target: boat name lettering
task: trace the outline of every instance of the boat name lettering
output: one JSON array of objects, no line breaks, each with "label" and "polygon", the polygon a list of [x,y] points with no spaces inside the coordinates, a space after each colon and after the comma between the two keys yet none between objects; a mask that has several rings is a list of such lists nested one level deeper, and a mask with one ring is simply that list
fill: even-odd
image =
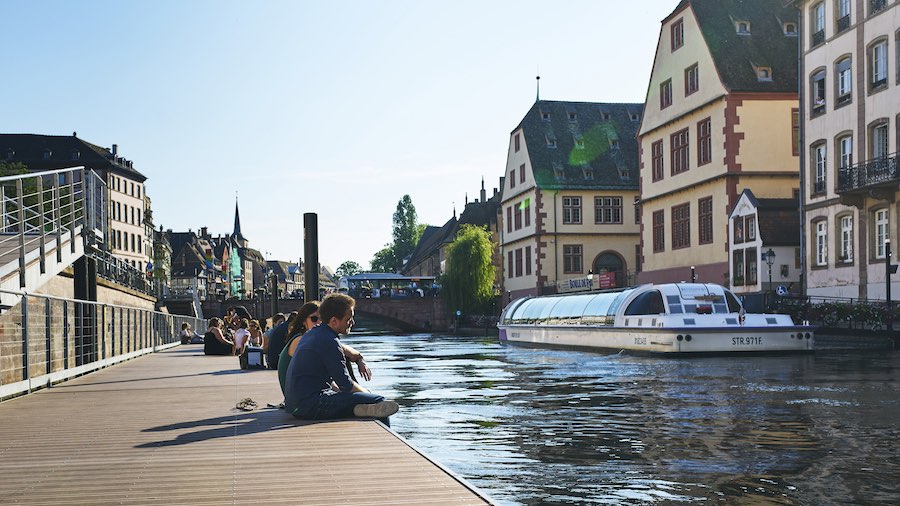
[{"label": "boat name lettering", "polygon": [[511,337],[515,338],[519,338],[520,337],[520,333],[518,332],[512,332],[510,333]]},{"label": "boat name lettering", "polygon": [[732,338],[732,346],[753,345],[762,345],[763,340],[761,336],[737,336]]},{"label": "boat name lettering", "polygon": [[645,337],[635,337],[634,340],[634,344],[637,345],[647,345],[647,338]]}]

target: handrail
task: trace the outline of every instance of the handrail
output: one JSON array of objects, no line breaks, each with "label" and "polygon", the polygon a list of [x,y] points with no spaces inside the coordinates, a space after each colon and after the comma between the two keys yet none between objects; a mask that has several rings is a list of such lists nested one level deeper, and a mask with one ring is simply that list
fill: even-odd
[{"label": "handrail", "polygon": [[5,341],[0,370],[0,400],[30,392],[39,388],[49,387],[58,382],[121,362],[138,356],[163,350],[180,344],[179,334],[181,323],[186,322],[195,330],[204,330],[207,322],[203,319],[165,313],[148,309],[47,295],[0,289],[0,293],[18,296],[17,304],[0,308],[0,324],[20,326],[19,343]]}]

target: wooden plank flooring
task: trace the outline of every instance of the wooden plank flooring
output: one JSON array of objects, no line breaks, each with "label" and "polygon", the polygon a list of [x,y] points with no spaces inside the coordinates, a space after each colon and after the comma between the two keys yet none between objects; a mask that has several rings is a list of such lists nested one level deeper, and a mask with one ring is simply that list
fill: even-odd
[{"label": "wooden plank flooring", "polygon": [[[411,448],[390,430],[372,420],[346,420],[315,423],[300,421],[266,405],[282,401],[275,371],[240,371],[235,357],[203,357],[201,345],[190,345],[143,357],[78,378],[30,395],[0,403],[0,503],[45,504],[211,504],[318,504],[451,505],[488,504],[488,500]],[[235,409],[235,404],[249,396],[261,406],[250,413]]]}]

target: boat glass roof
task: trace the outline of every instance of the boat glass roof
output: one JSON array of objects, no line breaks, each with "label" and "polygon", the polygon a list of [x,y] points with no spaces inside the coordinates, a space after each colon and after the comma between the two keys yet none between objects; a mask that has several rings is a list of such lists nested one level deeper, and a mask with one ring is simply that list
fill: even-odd
[{"label": "boat glass roof", "polygon": [[564,295],[565,296],[554,296],[538,297],[527,299],[520,303],[515,302],[510,305],[504,318],[505,322],[530,322],[551,319],[566,319],[613,315],[624,300],[634,289],[627,289],[621,291]]}]

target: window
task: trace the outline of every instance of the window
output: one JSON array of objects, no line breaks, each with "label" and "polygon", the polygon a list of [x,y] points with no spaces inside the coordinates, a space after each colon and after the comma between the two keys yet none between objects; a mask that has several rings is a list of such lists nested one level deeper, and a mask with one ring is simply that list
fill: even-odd
[{"label": "window", "polygon": [[674,175],[687,171],[689,168],[689,130],[686,128],[671,135],[670,141],[671,145],[671,174]]},{"label": "window", "polygon": [[520,134],[516,133],[514,137],[514,151],[519,153],[520,149]]},{"label": "window", "polygon": [[810,15],[810,32],[812,35],[811,46],[815,46],[824,42],[825,36],[824,30],[825,28],[825,7],[824,2],[819,2],[812,7]]},{"label": "window", "polygon": [[690,246],[690,209],[689,204],[684,204],[672,207],[672,249],[678,249]]},{"label": "window", "polygon": [[826,73],[824,69],[821,69],[812,74],[811,81],[811,88],[812,92],[810,97],[811,103],[811,115],[815,116],[825,113],[826,95],[826,89],[825,85]]},{"label": "window", "polygon": [[849,215],[840,217],[840,242],[839,261],[846,263],[852,263],[853,259],[853,217]]},{"label": "window", "polygon": [[652,158],[652,178],[654,182],[663,179],[664,171],[663,146],[663,141],[660,140],[653,143],[651,148]]},{"label": "window", "polygon": [[827,151],[827,147],[823,141],[812,148],[812,161],[814,169],[813,176],[813,195],[825,193],[826,189]]},{"label": "window", "polygon": [[508,269],[507,267],[508,277],[510,278],[514,277],[514,252],[512,251],[508,251],[507,259],[508,261]]},{"label": "window", "polygon": [[593,176],[594,174],[593,170],[589,167],[584,167],[582,168],[583,178],[586,180],[593,180]]},{"label": "window", "polygon": [[869,0],[869,15],[873,15],[885,9],[888,0]]},{"label": "window", "polygon": [[141,196],[141,187],[139,186],[136,187],[137,197],[140,198]]},{"label": "window", "polygon": [[747,248],[745,253],[746,269],[746,283],[749,285],[753,285],[757,284],[758,278],[757,276],[758,256],[756,248]]},{"label": "window", "polygon": [[526,227],[530,226],[531,222],[530,213],[530,197],[524,201],[523,205],[524,223]]},{"label": "window", "polygon": [[632,113],[630,116],[630,118],[632,122],[636,122],[639,121],[639,115],[637,114]]},{"label": "window", "polygon": [[573,112],[568,112],[568,118],[570,122],[574,122],[577,121],[577,113]]},{"label": "window", "polygon": [[683,19],[677,19],[671,26],[671,46],[673,52],[683,46],[684,42],[683,37],[684,34]]},{"label": "window", "polygon": [[582,273],[582,245],[563,245],[564,267],[564,273],[570,274],[573,273]]},{"label": "window", "polygon": [[549,148],[556,148],[557,146],[556,140],[555,138],[547,137],[546,140],[548,149]]},{"label": "window", "polygon": [[635,272],[641,272],[642,257],[641,254],[641,245],[636,243],[635,248]]},{"label": "window", "polygon": [[563,197],[563,224],[581,224],[581,197]]},{"label": "window", "polygon": [[595,224],[622,224],[622,197],[595,197]]},{"label": "window", "polygon": [[531,246],[527,246],[525,249],[525,275],[531,275],[532,271],[531,258]]},{"label": "window", "polygon": [[827,265],[827,223],[825,220],[821,220],[815,223],[815,238],[814,242],[815,246],[815,266],[823,266]]},{"label": "window", "polygon": [[750,23],[747,21],[735,21],[735,26],[737,34],[742,35],[750,35]]},{"label": "window", "polygon": [[747,241],[756,241],[756,218],[754,214],[749,216],[745,217],[745,229]]},{"label": "window", "polygon": [[698,135],[698,166],[711,162],[711,118],[706,118],[706,119],[699,121],[697,125]]},{"label": "window", "polygon": [[548,112],[541,112],[541,115],[542,121],[545,121],[549,122],[550,120],[550,113]]},{"label": "window", "polygon": [[758,81],[765,82],[772,81],[772,73],[771,68],[767,67],[757,67],[756,69],[757,77]]},{"label": "window", "polygon": [[672,105],[672,83],[671,79],[669,79],[660,84],[660,108],[663,109]]},{"label": "window", "polygon": [[513,171],[510,171],[509,179],[510,187],[511,189],[515,187],[515,182],[516,178],[515,175],[515,170],[511,170]]},{"label": "window", "polygon": [[852,135],[845,135],[837,139],[837,146],[839,158],[840,168],[848,168],[852,166],[853,162],[852,155],[853,151],[852,142]]},{"label": "window", "polygon": [[523,210],[521,204],[515,205],[514,216],[515,225],[514,228],[516,230],[520,230],[522,227],[522,214]]},{"label": "window", "polygon": [[873,44],[869,49],[869,61],[870,65],[869,70],[869,92],[877,91],[886,87],[887,77],[887,40],[883,39]]},{"label": "window", "polygon": [[838,61],[835,65],[835,75],[836,81],[835,88],[836,94],[835,103],[835,107],[848,103],[852,101],[852,83],[851,60],[849,56]]},{"label": "window", "polygon": [[52,151],[48,149],[44,149],[42,152],[42,159],[45,160],[50,160],[52,153]]},{"label": "window", "polygon": [[870,149],[871,153],[871,159],[876,160],[888,158],[889,154],[888,123],[886,121],[873,125],[870,129],[870,139],[871,145]]},{"label": "window", "polygon": [[745,284],[744,273],[744,249],[737,249],[733,251],[732,268],[733,275],[732,286],[741,286]]},{"label": "window", "polygon": [[80,152],[77,150],[73,149],[71,152],[71,154],[70,159],[74,161],[80,159]]},{"label": "window", "polygon": [[850,0],[837,0],[835,7],[836,7],[836,32],[841,32],[847,29],[850,25],[850,17],[851,11]]},{"label": "window", "polygon": [[583,137],[579,136],[581,135],[575,135],[574,138],[575,148],[578,149],[584,149],[584,142]]},{"label": "window", "polygon": [[888,238],[888,209],[880,209],[874,212],[875,217],[874,222],[875,230],[874,239],[875,243],[874,248],[876,259],[885,259],[885,242]]},{"label": "window", "polygon": [[523,250],[520,248],[515,250],[515,273],[516,277],[521,277],[523,274]]},{"label": "window", "polygon": [[698,227],[700,244],[709,244],[713,242],[713,208],[712,197],[707,197],[699,200],[698,202],[699,216]]},{"label": "window", "polygon": [[658,211],[654,211],[652,216],[653,238],[653,252],[661,252],[665,250],[664,231],[664,213],[663,209]]},{"label": "window", "polygon": [[561,180],[565,178],[565,172],[563,166],[560,164],[554,163],[553,166],[554,173],[555,177],[557,180]]},{"label": "window", "polygon": [[687,96],[698,91],[699,87],[699,74],[698,65],[696,63],[685,69],[685,96]]},{"label": "window", "polygon": [[787,22],[789,23],[784,23],[783,28],[784,34],[787,36],[796,36],[797,34],[797,30],[796,25],[795,23]]},{"label": "window", "polygon": [[744,242],[743,224],[744,223],[743,218],[737,217],[732,220],[732,224],[734,239],[734,243],[738,244]]},{"label": "window", "polygon": [[799,109],[793,108],[791,112],[791,124],[792,146],[792,156],[799,156],[800,150],[800,124]]},{"label": "window", "polygon": [[506,219],[507,223],[507,232],[512,232],[512,227],[513,223],[512,216],[512,206],[508,206],[510,207],[507,207]]},{"label": "window", "polygon": [[519,183],[525,184],[525,164],[521,164],[519,168]]}]

